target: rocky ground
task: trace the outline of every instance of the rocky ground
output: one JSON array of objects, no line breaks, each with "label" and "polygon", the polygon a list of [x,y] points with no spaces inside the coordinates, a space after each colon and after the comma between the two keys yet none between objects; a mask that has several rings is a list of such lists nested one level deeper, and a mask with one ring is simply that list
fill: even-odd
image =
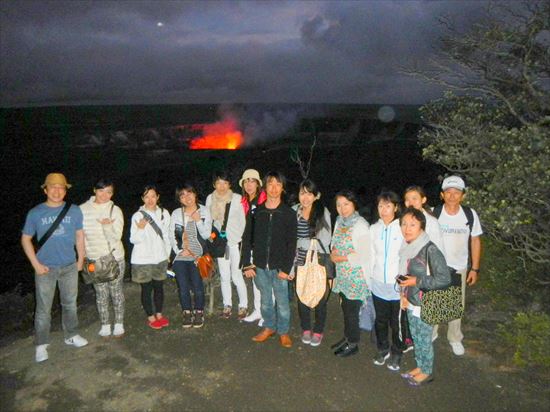
[{"label": "rocky ground", "polygon": [[[90,411],[255,410],[259,411],[360,410],[376,411],[387,410],[508,410],[550,410],[548,381],[530,373],[503,366],[493,356],[494,336],[476,320],[475,304],[470,306],[465,329],[466,356],[458,357],[453,355],[442,330],[436,344],[435,381],[425,387],[415,388],[407,386],[399,374],[372,364],[375,347],[364,332],[359,355],[344,359],[335,357],[328,346],[342,336],[342,319],[336,296],[331,297],[324,343],[319,347],[306,346],[300,342],[297,314],[294,307],[292,333],[295,342],[291,349],[283,349],[276,338],[260,345],[249,340],[259,330],[256,325],[242,324],[235,319],[226,320],[210,315],[203,329],[185,330],[181,326],[175,281],[166,282],[166,314],[173,324],[160,332],[147,328],[139,300],[139,285],[126,283],[126,336],[121,339],[104,339],[96,335],[100,327],[91,290],[84,294],[79,310],[82,335],[91,341],[88,346],[78,349],[64,345],[59,316],[54,317],[49,361],[35,364],[32,335],[24,333],[3,339],[0,349],[0,411]],[[412,368],[414,364],[413,353],[406,353],[402,369]]]}]

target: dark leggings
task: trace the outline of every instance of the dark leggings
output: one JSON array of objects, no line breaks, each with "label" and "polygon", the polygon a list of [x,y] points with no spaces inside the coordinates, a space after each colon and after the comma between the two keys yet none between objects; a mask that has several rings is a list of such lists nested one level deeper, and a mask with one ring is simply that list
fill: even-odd
[{"label": "dark leggings", "polygon": [[348,342],[355,344],[359,343],[360,339],[359,316],[359,312],[362,305],[362,300],[351,300],[347,298],[341,291],[339,295],[341,299],[341,305],[344,317],[344,334]]},{"label": "dark leggings", "polygon": [[[163,281],[153,280],[146,283],[141,283],[141,302],[145,311],[148,316],[153,316],[154,313],[161,313],[163,308],[164,295],[163,288]],[[154,302],[154,308],[153,305],[153,300]]]},{"label": "dark leggings", "polygon": [[312,309],[301,302],[299,298],[297,299],[298,305],[298,311],[300,319],[301,327],[303,331],[312,330],[311,323],[311,312],[314,311],[315,315],[315,320],[313,328],[313,333],[322,334],[324,329],[326,319],[328,295],[327,297],[323,297],[316,307]]}]

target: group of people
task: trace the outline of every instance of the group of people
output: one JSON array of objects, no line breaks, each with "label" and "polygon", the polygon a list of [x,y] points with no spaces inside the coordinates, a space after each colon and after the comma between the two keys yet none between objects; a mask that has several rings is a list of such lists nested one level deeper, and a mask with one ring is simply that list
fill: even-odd
[{"label": "group of people", "polygon": [[[238,182],[243,194],[233,192],[229,175],[224,172],[216,172],[212,179],[213,190],[202,205],[196,187],[187,183],[176,190],[177,209],[170,213],[159,205],[160,193],[155,185],[145,186],[141,194],[143,204],[131,218],[130,241],[133,245],[130,261],[132,280],[141,285],[141,302],[150,328],[159,329],[169,326],[170,321],[163,313],[163,283],[170,267],[177,280],[183,328],[201,328],[204,324],[204,286],[196,260],[205,253],[213,230],[226,239],[225,254],[216,259],[220,276],[223,305],[220,316],[227,319],[233,317],[232,282],[238,297],[236,316],[239,321],[256,322],[263,329],[251,339],[261,343],[278,334],[282,347],[292,347],[290,333],[292,283],[306,261],[307,252],[315,246],[320,264],[325,267],[327,287],[325,294],[313,309],[296,298],[303,343],[314,347],[322,344],[328,303],[331,293],[338,297],[343,312],[343,337],[331,346],[336,356],[347,357],[358,353],[360,336],[359,319],[361,306],[370,298],[374,302],[377,352],[373,360],[375,365],[386,365],[390,370],[399,371],[403,353],[414,347],[417,367],[401,375],[414,387],[433,381],[433,342],[437,337],[437,328],[424,322],[420,317],[422,296],[428,290],[444,288],[450,284],[450,267],[461,275],[463,303],[466,284],[472,285],[477,281],[481,251],[481,226],[476,211],[462,205],[466,188],[462,177],[450,176],[443,180],[441,191],[442,205],[431,209],[426,206],[427,196],[420,186],[407,187],[402,200],[395,192],[383,191],[376,199],[377,221],[371,225],[359,214],[357,196],[350,190],[340,190],[334,198],[337,214],[333,228],[330,212],[323,204],[318,186],[308,178],[299,184],[297,204],[291,207],[285,202],[286,178],[279,172],[268,172],[262,180],[257,170],[247,169]],[[66,204],[64,198],[70,186],[62,173],[50,173],[42,186],[47,200],[29,211],[22,234],[22,246],[35,271],[36,299],[36,362],[48,359],[51,308],[56,285],[60,291],[65,344],[81,347],[88,343],[77,331],[76,302],[79,270],[83,268],[85,258],[94,260],[111,252],[124,274],[125,258],[122,236],[124,221],[122,211],[113,203],[114,183],[103,178],[94,185],[94,195],[79,207]],[[101,326],[99,336],[121,338],[124,334],[124,308],[123,275],[113,280],[94,284]],[[463,355],[461,320],[449,322],[447,336],[454,354]],[[252,279],[254,301],[250,314],[246,278]],[[114,322],[109,318],[112,301]],[[38,251],[31,241],[36,235]]]}]

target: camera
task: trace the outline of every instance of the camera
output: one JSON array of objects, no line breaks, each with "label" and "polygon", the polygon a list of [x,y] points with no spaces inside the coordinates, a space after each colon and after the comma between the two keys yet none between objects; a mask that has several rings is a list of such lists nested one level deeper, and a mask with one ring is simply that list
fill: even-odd
[{"label": "camera", "polygon": [[408,279],[409,278],[405,275],[398,275],[396,278],[397,282],[399,283]]}]

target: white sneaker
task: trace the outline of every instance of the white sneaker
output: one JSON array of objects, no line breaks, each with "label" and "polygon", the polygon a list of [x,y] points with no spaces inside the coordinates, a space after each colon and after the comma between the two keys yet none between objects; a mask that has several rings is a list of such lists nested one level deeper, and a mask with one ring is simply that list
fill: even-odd
[{"label": "white sneaker", "polygon": [[82,347],[87,345],[88,341],[84,338],[77,334],[77,335],[74,336],[70,338],[64,340],[64,342],[68,345],[74,346],[77,347]]},{"label": "white sneaker", "polygon": [[450,344],[452,348],[454,354],[458,356],[461,356],[465,354],[465,350],[464,347],[461,342],[450,342]]},{"label": "white sneaker", "polygon": [[124,327],[122,323],[115,323],[113,331],[113,336],[119,338],[123,336],[125,332]]},{"label": "white sneaker", "polygon": [[261,319],[261,312],[258,310],[254,310],[251,314],[244,318],[243,321],[248,322],[254,322]]},{"label": "white sneaker", "polygon": [[103,337],[107,337],[111,335],[111,325],[109,324],[105,324],[107,325],[102,325],[100,330],[98,334]]},{"label": "white sneaker", "polygon": [[36,348],[35,357],[35,361],[39,363],[40,362],[46,361],[48,359],[48,355],[47,348],[50,344],[43,344],[41,345],[37,345]]}]

